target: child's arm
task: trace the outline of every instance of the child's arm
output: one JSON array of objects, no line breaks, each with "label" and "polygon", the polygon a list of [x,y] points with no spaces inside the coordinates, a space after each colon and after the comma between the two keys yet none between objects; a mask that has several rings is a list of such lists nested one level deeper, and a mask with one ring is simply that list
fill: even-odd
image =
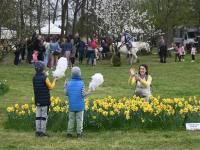
[{"label": "child's arm", "polygon": [[64,85],[64,92],[66,96],[68,95],[67,86],[67,80],[65,80]]},{"label": "child's arm", "polygon": [[90,93],[90,91],[86,92],[85,91],[84,86],[81,91],[81,95],[84,97],[88,96]]},{"label": "child's arm", "polygon": [[46,84],[49,90],[53,89],[55,87],[55,83],[57,79],[58,78],[54,78],[53,82],[51,83],[48,77],[47,77],[45,81]]}]

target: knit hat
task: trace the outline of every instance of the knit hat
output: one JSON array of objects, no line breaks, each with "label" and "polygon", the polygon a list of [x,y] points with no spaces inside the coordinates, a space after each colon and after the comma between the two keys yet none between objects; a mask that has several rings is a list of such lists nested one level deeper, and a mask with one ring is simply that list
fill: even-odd
[{"label": "knit hat", "polygon": [[71,72],[72,76],[79,76],[80,78],[81,74],[81,71],[79,67],[76,66],[72,68]]},{"label": "knit hat", "polygon": [[39,61],[35,63],[35,68],[36,72],[43,72],[45,68],[45,64],[41,61]]}]

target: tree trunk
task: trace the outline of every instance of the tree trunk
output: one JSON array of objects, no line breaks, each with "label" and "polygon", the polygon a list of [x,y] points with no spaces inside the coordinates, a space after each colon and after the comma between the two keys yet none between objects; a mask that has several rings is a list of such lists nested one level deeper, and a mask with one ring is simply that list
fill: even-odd
[{"label": "tree trunk", "polygon": [[40,35],[41,33],[41,21],[42,7],[42,0],[39,0],[39,2],[38,4],[38,0],[36,1],[37,3],[37,25],[39,33]]},{"label": "tree trunk", "polygon": [[68,0],[65,0],[63,5],[62,6],[61,22],[61,37],[63,37],[64,36],[65,24],[66,13],[68,6]]},{"label": "tree trunk", "polygon": [[76,26],[77,16],[80,9],[82,8],[83,4],[83,0],[82,1],[76,0],[75,3],[75,8],[73,21],[72,32],[73,36],[75,34],[75,30]]},{"label": "tree trunk", "polygon": [[[67,2],[67,7],[66,7],[66,26],[65,26],[65,34],[67,36],[68,35],[68,21],[69,21],[69,13],[68,13],[68,2]],[[67,0],[68,1],[68,0]]]},{"label": "tree trunk", "polygon": [[54,11],[53,22],[54,25],[55,21],[55,20],[57,16],[56,15],[58,3],[58,0],[56,2],[56,3]]},{"label": "tree trunk", "polygon": [[72,28],[72,34],[74,37],[75,33],[75,29],[77,17],[77,13],[74,13],[73,23]]},{"label": "tree trunk", "polygon": [[87,0],[87,5],[85,6],[87,6],[86,10],[87,8],[87,12],[86,25],[86,31],[87,37],[87,41],[88,43],[89,35],[89,25],[88,27],[89,19],[88,21],[89,13],[89,0]]},{"label": "tree trunk", "polygon": [[29,6],[30,4],[30,8],[29,12],[30,10],[29,14],[29,18],[30,20],[29,21],[30,25],[30,29],[32,32],[32,24],[33,14],[32,16],[33,8],[33,4],[32,0],[30,0]]},{"label": "tree trunk", "polygon": [[19,6],[20,10],[20,37],[24,36],[23,35],[24,27],[25,27],[24,18],[24,13],[23,4],[22,0],[19,1],[20,7]]},{"label": "tree trunk", "polygon": [[50,34],[50,23],[51,19],[50,12],[50,0],[48,0],[48,27],[49,25],[48,30],[48,34]]},{"label": "tree trunk", "polygon": [[86,17],[85,10],[86,0],[83,0],[82,5],[81,12],[81,16],[79,22],[79,27],[80,25],[81,29],[79,29],[79,33],[82,35],[84,35],[86,31]]}]

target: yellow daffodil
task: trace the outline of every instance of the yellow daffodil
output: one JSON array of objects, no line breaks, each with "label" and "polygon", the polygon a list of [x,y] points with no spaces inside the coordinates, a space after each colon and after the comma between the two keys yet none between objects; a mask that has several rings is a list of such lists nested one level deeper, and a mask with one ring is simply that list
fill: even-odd
[{"label": "yellow daffodil", "polygon": [[15,104],[15,108],[18,109],[19,109],[19,104]]},{"label": "yellow daffodil", "polygon": [[12,105],[11,107],[7,107],[7,112],[9,113],[14,112],[14,107]]}]

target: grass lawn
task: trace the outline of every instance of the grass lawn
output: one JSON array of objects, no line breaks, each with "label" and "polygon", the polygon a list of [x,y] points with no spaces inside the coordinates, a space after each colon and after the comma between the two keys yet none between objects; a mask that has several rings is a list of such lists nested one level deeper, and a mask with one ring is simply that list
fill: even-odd
[{"label": "grass lawn", "polygon": [[[50,132],[51,138],[35,138],[34,131],[20,131],[4,129],[3,123],[6,118],[6,107],[15,103],[31,103],[31,99],[33,95],[32,78],[34,74],[33,65],[23,64],[15,67],[12,63],[13,56],[11,55],[0,63],[0,80],[6,79],[8,81],[10,88],[9,92],[0,97],[0,149],[17,149],[21,150],[38,149],[114,149],[160,149],[165,150],[200,149],[200,132],[176,131],[146,130],[129,130],[121,129],[110,131],[86,131],[83,139],[69,139],[65,138],[65,132]],[[200,97],[199,87],[200,79],[200,62],[198,59],[199,55],[196,56],[197,60],[195,63],[191,63],[190,55],[186,56],[186,62],[174,62],[174,57],[168,58],[166,64],[162,64],[158,63],[158,55],[153,55],[149,56],[140,56],[140,62],[135,65],[136,69],[140,63],[145,63],[149,65],[149,71],[153,78],[153,96],[170,97],[184,97],[195,96]],[[89,96],[89,98],[93,98],[104,97],[109,95],[115,97],[132,96],[134,87],[131,87],[127,85],[129,65],[126,62],[124,58],[121,67],[113,67],[110,65],[110,61],[102,61],[98,63],[96,67],[81,65],[82,75],[84,81],[87,89],[90,78],[93,74],[99,72],[103,74],[105,81],[102,86]],[[58,96],[63,99],[65,98],[63,90],[64,78],[58,81],[55,89],[51,93],[52,96]],[[67,79],[70,79],[70,71],[67,69]]]}]

